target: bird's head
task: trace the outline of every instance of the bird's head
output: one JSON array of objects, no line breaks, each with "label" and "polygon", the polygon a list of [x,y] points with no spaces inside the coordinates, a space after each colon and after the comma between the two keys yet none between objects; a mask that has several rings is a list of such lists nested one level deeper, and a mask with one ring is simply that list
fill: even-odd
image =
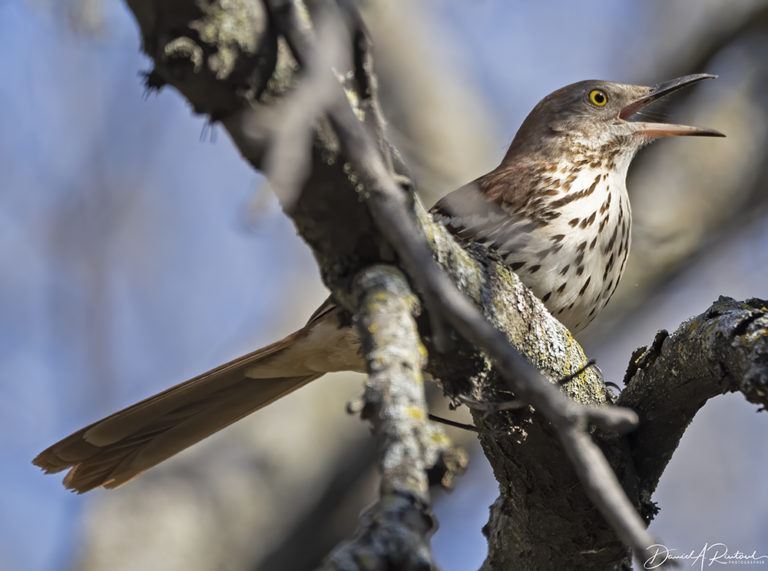
[{"label": "bird's head", "polygon": [[539,102],[526,119],[517,134],[507,154],[508,158],[531,152],[544,152],[550,154],[581,152],[604,152],[608,149],[617,149],[630,160],[640,147],[659,137],[668,136],[725,136],[716,130],[676,124],[639,121],[638,114],[646,105],[682,88],[704,79],[717,77],[709,74],[695,74],[681,77],[649,87],[596,80],[581,81],[562,88],[552,93]]}]

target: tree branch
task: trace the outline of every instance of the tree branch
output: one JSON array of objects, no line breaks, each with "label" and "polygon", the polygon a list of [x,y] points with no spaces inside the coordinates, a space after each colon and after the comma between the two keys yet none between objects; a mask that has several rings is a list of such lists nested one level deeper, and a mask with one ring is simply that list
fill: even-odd
[{"label": "tree branch", "polygon": [[437,460],[445,454],[456,457],[447,438],[438,426],[428,421],[422,374],[426,353],[420,341],[413,316],[418,310],[418,300],[411,292],[403,276],[395,267],[373,266],[361,272],[356,281],[356,291],[359,301],[356,319],[369,374],[364,400],[363,416],[372,420],[378,444],[381,479],[380,500],[363,514],[353,538],[337,547],[326,562],[326,569],[427,569],[435,567],[429,542],[434,527],[430,511],[427,471],[438,465],[446,466]]},{"label": "tree branch", "polygon": [[768,408],[768,301],[755,299],[739,302],[723,296],[704,313],[685,322],[671,335],[661,331],[650,348],[643,348],[632,357],[625,381],[627,385],[618,402],[637,411],[641,421],[639,428],[628,437],[643,497],[650,498],[685,430],[697,412],[709,399],[726,392],[741,392],[749,402],[761,405],[761,410]]}]

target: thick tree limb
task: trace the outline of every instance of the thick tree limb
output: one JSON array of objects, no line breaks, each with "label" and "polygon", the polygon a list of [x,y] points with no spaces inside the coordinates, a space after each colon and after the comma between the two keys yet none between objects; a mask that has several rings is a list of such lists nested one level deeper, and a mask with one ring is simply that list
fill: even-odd
[{"label": "thick tree limb", "polygon": [[722,297],[704,313],[685,322],[671,335],[660,331],[650,348],[643,348],[633,356],[625,380],[627,387],[618,399],[620,403],[635,410],[641,418],[640,427],[628,437],[643,497],[650,498],[685,430],[697,412],[709,399],[726,392],[741,392],[748,401],[760,405],[763,411],[768,407],[768,301],[756,299],[739,302],[727,297]]}]

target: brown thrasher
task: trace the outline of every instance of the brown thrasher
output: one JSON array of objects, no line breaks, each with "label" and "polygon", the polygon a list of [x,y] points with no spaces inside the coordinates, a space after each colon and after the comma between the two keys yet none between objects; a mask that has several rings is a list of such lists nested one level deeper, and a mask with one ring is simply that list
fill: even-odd
[{"label": "brown thrasher", "polygon": [[[498,253],[557,318],[574,331],[586,326],[611,298],[624,269],[630,245],[631,214],[625,181],[629,163],[640,148],[657,137],[687,135],[722,136],[718,131],[681,125],[632,121],[637,112],[649,103],[684,86],[713,76],[699,73],[649,87],[590,80],[569,85],[545,97],[526,118],[499,167],[440,200],[431,211],[460,239],[483,242]],[[65,486],[82,493],[98,486],[114,488],[191,445],[330,371],[365,369],[355,328],[340,322],[340,311],[330,299],[312,316],[306,326],[283,339],[144,400],[77,431],[40,453],[33,462],[49,473],[71,468],[64,480]]]}]

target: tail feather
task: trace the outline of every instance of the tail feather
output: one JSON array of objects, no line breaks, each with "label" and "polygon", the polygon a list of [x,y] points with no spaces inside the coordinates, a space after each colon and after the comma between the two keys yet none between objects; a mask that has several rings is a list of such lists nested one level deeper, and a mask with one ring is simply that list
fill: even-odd
[{"label": "tail feather", "polygon": [[344,370],[363,370],[363,363],[359,353],[359,341],[354,329],[344,324],[333,302],[329,301],[322,305],[305,327],[277,342],[168,389],[79,430],[40,453],[32,462],[48,473],[70,469],[64,480],[64,486],[81,493],[100,486],[112,488],[122,485],[146,470],[199,441],[312,381],[326,372]]},{"label": "tail feather", "polygon": [[[280,341],[166,390],[81,429],[41,452],[32,462],[49,474],[70,468],[64,480],[64,486],[80,493],[101,486],[112,488],[122,485],[148,469],[199,441],[321,376],[324,372],[307,369],[291,357],[290,347],[302,349],[302,341],[310,332],[305,328]],[[287,375],[261,378],[260,371],[274,372],[275,363],[291,363],[284,367]]]},{"label": "tail feather", "polygon": [[173,414],[183,414],[184,408],[188,406],[206,407],[206,398],[213,398],[213,394],[219,394],[228,387],[241,383],[246,376],[245,370],[258,364],[293,346],[298,339],[306,334],[303,329],[277,342],[217,367],[189,380],[171,387],[136,404],[113,414],[83,429],[86,440],[92,444],[105,445],[121,440],[131,434],[135,426],[150,423],[161,417],[171,420]]},{"label": "tail feather", "polygon": [[[64,486],[81,493],[99,486],[114,488],[124,484],[148,469],[192,445],[318,377],[318,375],[304,377],[272,379],[254,379],[229,387],[220,393],[216,393],[203,403],[186,407],[139,429],[136,433],[108,445],[83,447],[86,430],[81,430],[64,440],[74,439],[77,451],[87,450],[79,458],[73,459],[70,447],[65,444],[62,451],[69,456],[63,462],[54,445],[35,459],[35,463],[50,472],[72,467],[64,480]],[[55,455],[52,463],[50,454]]]}]

